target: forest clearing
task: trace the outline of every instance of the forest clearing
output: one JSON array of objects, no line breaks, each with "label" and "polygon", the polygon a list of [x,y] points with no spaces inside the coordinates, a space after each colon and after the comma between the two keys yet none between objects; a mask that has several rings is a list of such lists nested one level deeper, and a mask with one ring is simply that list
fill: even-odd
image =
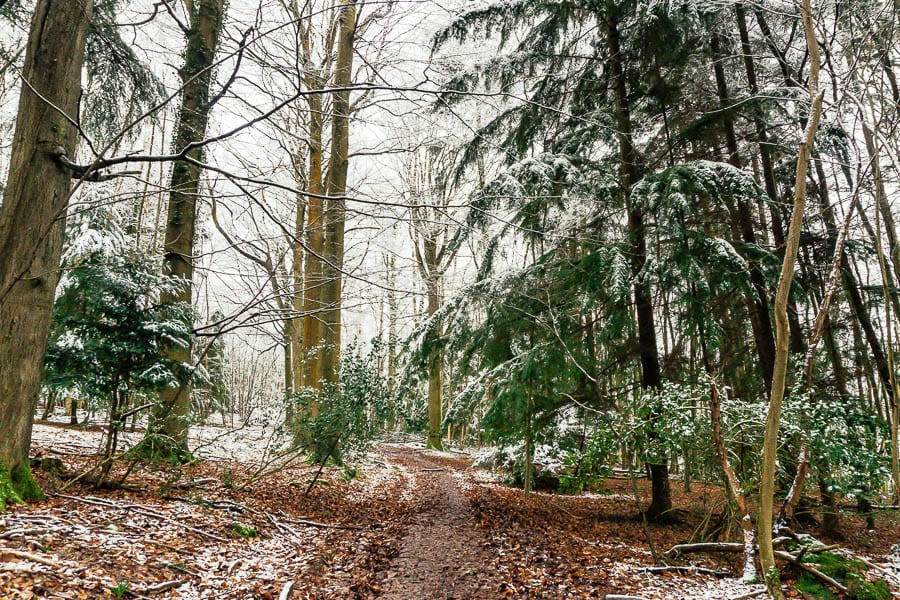
[{"label": "forest clearing", "polygon": [[822,599],[883,600],[900,597],[900,87],[900,0],[0,0],[0,598],[386,598]]}]

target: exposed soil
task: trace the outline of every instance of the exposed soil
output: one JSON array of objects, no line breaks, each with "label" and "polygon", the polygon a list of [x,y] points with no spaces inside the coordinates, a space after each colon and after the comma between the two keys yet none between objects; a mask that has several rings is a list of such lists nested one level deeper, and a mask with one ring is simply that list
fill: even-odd
[{"label": "exposed soil", "polygon": [[483,568],[492,561],[491,553],[484,549],[487,542],[482,534],[474,525],[475,519],[469,502],[461,490],[454,469],[442,467],[434,460],[424,455],[393,447],[385,452],[387,458],[414,473],[415,483],[413,494],[415,498],[414,515],[402,543],[399,555],[392,561],[384,579],[384,593],[379,597],[389,600],[404,600],[419,598],[448,600],[492,597],[496,590],[497,580]]},{"label": "exposed soil", "polygon": [[[671,564],[702,566],[726,575],[720,578],[697,573],[647,573],[654,562],[633,494],[635,483],[646,507],[649,489],[647,481],[607,480],[602,494],[568,496],[541,492],[528,496],[470,468],[470,460],[454,454],[429,452],[413,444],[378,445],[353,473],[329,466],[307,496],[304,492],[318,467],[294,462],[263,475],[253,462],[207,460],[186,468],[175,478],[171,470],[147,465],[117,464],[110,476],[115,481],[129,470],[129,490],[97,490],[79,483],[61,491],[61,482],[95,464],[96,432],[56,429],[39,434],[33,453],[42,457],[61,456],[65,473],[36,473],[49,498],[0,514],[0,598],[152,598],[157,599],[274,600],[278,598],[392,600],[521,598],[584,599],[616,594],[648,600],[734,599],[761,589],[739,584],[740,558],[737,554],[693,554]],[[721,487],[698,482],[687,492],[673,480],[673,500],[682,521],[646,528],[659,551],[692,539],[703,523],[715,521],[723,506]],[[887,552],[900,537],[898,511],[877,511],[875,532],[865,532],[863,516],[844,513],[844,546],[887,566]],[[241,456],[250,455],[250,437],[240,439]],[[788,584],[796,574],[791,566],[781,565]],[[215,454],[232,454],[230,446],[219,442]]]}]

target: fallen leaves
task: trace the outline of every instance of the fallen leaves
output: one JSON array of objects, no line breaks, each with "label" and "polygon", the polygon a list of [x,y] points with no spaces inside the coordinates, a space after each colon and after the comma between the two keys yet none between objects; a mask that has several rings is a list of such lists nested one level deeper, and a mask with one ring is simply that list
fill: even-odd
[{"label": "fallen leaves", "polygon": [[[723,571],[740,573],[739,554],[691,554],[671,563],[688,567],[680,572],[648,570],[653,564],[629,482],[610,480],[608,493],[573,497],[539,493],[529,496],[475,474],[459,455],[421,451],[409,445],[384,446],[361,467],[359,477],[347,482],[339,470],[325,469],[322,483],[306,498],[290,483],[309,481],[316,467],[289,465],[259,477],[255,466],[238,462],[208,461],[187,467],[176,482],[165,470],[137,464],[128,480],[135,490],[100,491],[79,486],[0,516],[0,586],[5,597],[202,599],[401,598],[601,598],[604,594],[653,599],[735,598],[760,591],[740,585],[734,577],[719,578]],[[675,490],[675,503],[684,522],[648,527],[660,551],[690,539],[696,525],[721,504],[721,489],[697,482],[691,495]],[[871,556],[884,555],[900,535],[895,513],[878,514],[876,532],[865,532],[862,517],[844,516],[850,549]],[[66,469],[77,473],[93,459],[65,454]],[[55,475],[40,474],[45,489],[52,489]],[[254,482],[247,490],[234,489],[233,481]],[[647,494],[646,482],[640,481],[640,494]],[[79,444],[73,433],[67,443]]]}]

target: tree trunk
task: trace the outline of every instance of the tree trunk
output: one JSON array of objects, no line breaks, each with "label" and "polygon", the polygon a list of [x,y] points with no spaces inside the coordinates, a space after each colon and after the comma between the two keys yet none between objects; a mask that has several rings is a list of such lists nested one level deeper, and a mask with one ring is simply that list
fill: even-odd
[{"label": "tree trunk", "polygon": [[338,90],[333,93],[333,111],[331,129],[331,144],[327,180],[327,207],[325,215],[326,239],[326,257],[322,320],[324,325],[323,330],[322,377],[328,382],[337,383],[339,375],[339,361],[341,346],[341,307],[343,282],[344,242],[346,215],[346,200],[349,159],[350,87],[352,83],[352,72],[356,25],[356,0],[342,0],[338,29],[334,84]]},{"label": "tree trunk", "polygon": [[[783,251],[785,243],[785,236],[783,220],[777,206],[780,201],[771,151],[772,145],[769,141],[765,121],[757,116],[754,121],[765,190],[770,200],[770,218],[773,242],[779,253]],[[734,4],[748,84],[751,95],[757,96],[759,91],[756,74],[753,50],[750,42],[743,2],[739,1]],[[791,353],[804,354],[802,331],[795,303],[789,297],[788,304],[788,319],[790,331],[790,343]],[[786,80],[786,85],[792,85],[789,76]]]},{"label": "tree trunk", "polygon": [[[174,144],[175,149],[179,151],[205,138],[210,110],[210,88],[214,61],[224,14],[223,0],[198,0],[191,18],[191,28],[188,34],[184,66],[181,71],[183,84],[181,105]],[[196,164],[184,161],[176,161],[172,170],[164,248],[163,273],[183,281],[183,286],[175,293],[161,293],[160,304],[167,305],[182,303],[192,306],[193,252],[197,206],[201,169]],[[178,363],[178,385],[160,392],[158,402],[151,415],[146,439],[148,456],[182,461],[189,457],[187,438],[190,423],[192,343],[186,346],[172,345],[162,349],[167,358]],[[202,148],[192,148],[187,155],[194,160],[202,160]],[[185,323],[192,328],[193,322]]]},{"label": "tree trunk", "polygon": [[748,584],[756,582],[758,578],[754,560],[756,539],[748,503],[739,480],[732,467],[727,455],[721,424],[721,407],[718,389],[715,381],[711,379],[710,399],[709,404],[714,448],[724,475],[724,482],[729,500],[735,507],[740,517],[744,550],[744,567],[742,577],[742,583]]},{"label": "tree trunk", "polygon": [[304,235],[306,200],[304,196],[298,195],[296,199],[294,237],[291,241],[292,253],[291,283],[292,285],[291,306],[294,312],[293,317],[289,322],[291,364],[285,366],[290,368],[291,384],[291,391],[295,392],[300,389],[303,354],[302,340],[303,322],[302,314],[304,298],[304,250],[301,244]]},{"label": "tree trunk", "polygon": [[[428,399],[427,404],[428,426],[427,447],[442,450],[441,430],[442,422],[443,378],[443,353],[439,347],[433,347],[429,350],[428,365]],[[427,309],[429,317],[437,311],[440,305],[440,299],[437,281],[426,281],[428,292],[428,300]],[[432,344],[437,344],[441,335],[440,327],[430,334]]]},{"label": "tree trunk", "polygon": [[[750,279],[755,294],[753,298],[748,298],[751,311],[751,323],[766,392],[770,392],[775,351],[773,330],[769,312],[768,295],[765,279],[756,262],[750,260]],[[714,55],[714,68],[720,104],[724,109],[731,104],[720,51],[719,34],[714,34],[711,41],[711,49]],[[742,240],[746,244],[753,246],[757,244],[753,223],[751,206],[745,198],[739,198],[737,209],[738,223]],[[723,113],[723,124],[729,156],[729,163],[738,168],[742,168],[733,121],[727,111]]]},{"label": "tree trunk", "polygon": [[533,489],[534,478],[533,471],[534,443],[532,425],[532,419],[533,403],[531,395],[529,391],[526,403],[525,414],[525,440],[524,473],[523,488],[525,496],[530,496]]},{"label": "tree trunk", "polygon": [[[819,210],[826,228],[828,249],[833,257],[830,266],[828,278],[810,336],[805,362],[803,389],[810,392],[810,400],[815,400],[815,391],[813,387],[813,373],[815,362],[815,355],[820,341],[824,338],[829,346],[832,356],[836,378],[845,398],[846,391],[843,385],[842,367],[837,349],[834,344],[829,317],[830,306],[837,291],[842,265],[848,262],[843,250],[855,208],[853,204],[845,217],[843,228],[838,232],[834,214],[828,195],[827,183],[820,160],[815,160],[815,166],[818,179],[817,186]],[[808,439],[805,434],[801,440],[799,458],[793,482],[778,517],[791,525],[795,512],[800,504],[811,457]],[[804,429],[808,430],[810,424],[804,423]],[[827,469],[819,475],[827,476]]]},{"label": "tree trunk", "polygon": [[[646,261],[646,243],[643,216],[641,210],[633,206],[630,198],[631,188],[636,184],[639,177],[638,157],[633,144],[625,74],[621,60],[620,38],[617,15],[608,12],[606,18],[609,61],[615,98],[616,122],[619,142],[620,184],[628,215],[628,228],[631,246],[631,260],[640,360],[642,369],[641,386],[644,390],[655,390],[661,386],[661,378],[652,301],[650,291],[639,275]],[[661,457],[658,463],[649,465],[652,491],[652,500],[646,515],[652,520],[662,519],[671,509],[671,496],[668,475],[668,465],[665,457]]]},{"label": "tree trunk", "polygon": [[22,74],[23,85],[20,96],[7,185],[0,211],[0,399],[0,508],[4,508],[7,500],[19,501],[40,496],[40,491],[32,477],[28,460],[35,404],[39,393],[41,374],[52,318],[52,310],[64,235],[66,210],[71,188],[71,173],[58,162],[60,154],[74,159],[78,138],[76,127],[85,42],[93,7],[93,0],[38,0],[34,11]]},{"label": "tree trunk", "polygon": [[799,244],[806,198],[806,187],[810,153],[818,126],[824,95],[818,88],[819,60],[819,47],[814,33],[810,0],[802,0],[801,11],[810,59],[809,94],[812,103],[810,116],[798,154],[794,187],[794,198],[792,215],[774,307],[776,326],[776,357],[773,374],[773,381],[765,428],[760,485],[760,502],[758,524],[760,563],[768,592],[777,600],[783,599],[772,543],[772,526],[777,440],[787,373],[789,348],[788,301]]},{"label": "tree trunk", "polygon": [[[308,98],[310,119],[309,128],[309,179],[308,184],[309,194],[306,221],[307,249],[304,266],[303,317],[302,334],[302,365],[299,389],[311,388],[317,390],[321,387],[320,365],[321,361],[321,331],[324,260],[325,252],[324,200],[325,187],[323,177],[323,120],[321,95],[312,93]],[[317,415],[318,408],[314,401],[308,408],[309,417],[314,419]],[[319,85],[310,78],[307,85]]]},{"label": "tree trunk", "polygon": [[46,421],[53,415],[58,397],[59,392],[54,389],[48,392],[45,408],[41,418],[42,421]]}]

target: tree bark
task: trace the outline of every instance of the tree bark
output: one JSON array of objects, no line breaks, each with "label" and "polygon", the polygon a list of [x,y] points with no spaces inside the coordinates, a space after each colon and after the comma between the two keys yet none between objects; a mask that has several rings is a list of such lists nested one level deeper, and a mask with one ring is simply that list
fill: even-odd
[{"label": "tree bark", "polygon": [[[748,299],[751,311],[751,323],[766,392],[770,392],[775,350],[774,339],[768,301],[768,292],[764,277],[755,261],[750,261],[750,279],[755,295]],[[711,49],[715,58],[714,69],[720,104],[724,109],[730,104],[730,100],[720,51],[719,34],[714,34],[711,41]],[[745,244],[753,246],[757,244],[756,235],[754,230],[751,206],[745,198],[739,198],[737,209],[738,224],[742,240]],[[726,111],[723,117],[723,124],[729,156],[729,163],[738,168],[742,168],[733,121]]]},{"label": "tree bark", "polygon": [[325,216],[326,238],[326,256],[322,319],[323,329],[322,377],[328,382],[337,383],[339,375],[339,361],[341,346],[341,309],[343,282],[344,242],[346,215],[346,200],[349,159],[349,127],[351,114],[350,95],[356,27],[356,0],[342,0],[338,25],[338,35],[335,62],[334,86],[339,89],[333,93],[333,111],[331,127],[331,142],[326,187],[328,198]]},{"label": "tree bark", "polygon": [[[439,347],[431,347],[428,359],[428,395],[427,406],[428,426],[427,447],[442,450],[441,430],[442,422],[443,382],[443,353]],[[428,300],[427,309],[429,317],[435,313],[440,306],[439,283],[433,280],[425,282],[428,289]],[[437,344],[441,335],[440,327],[430,334],[432,344]]]},{"label": "tree bark", "polygon": [[[191,27],[188,33],[184,64],[181,73],[183,83],[182,100],[174,143],[176,149],[180,150],[205,139],[210,110],[210,88],[214,61],[224,14],[223,0],[198,0],[191,16]],[[193,249],[201,168],[194,163],[175,161],[171,176],[164,250],[163,273],[182,281],[183,285],[177,292],[161,294],[160,303],[169,306],[179,303],[192,305]],[[156,458],[183,460],[190,456],[187,440],[190,423],[192,360],[192,343],[186,346],[172,345],[163,348],[164,356],[180,365],[177,371],[178,384],[160,392],[157,405],[152,412],[146,440],[148,454]],[[188,150],[188,158],[202,160],[202,148]]]},{"label": "tree bark", "polygon": [[709,403],[714,447],[724,475],[724,482],[729,499],[738,511],[743,536],[744,567],[742,577],[742,582],[748,584],[758,580],[755,564],[755,551],[756,537],[747,500],[737,476],[734,471],[727,456],[724,437],[721,424],[721,405],[717,385],[711,378],[710,399]]},{"label": "tree bark", "polygon": [[20,96],[7,185],[0,211],[0,509],[8,500],[19,501],[40,496],[40,491],[31,475],[28,458],[35,405],[39,392],[41,372],[51,324],[55,290],[60,276],[59,269],[72,174],[57,161],[60,155],[74,157],[78,142],[77,123],[85,42],[93,9],[93,0],[38,0],[34,11],[22,74],[23,85]]},{"label": "tree bark", "polygon": [[[628,229],[631,246],[631,266],[638,333],[639,354],[642,369],[641,388],[648,391],[658,389],[662,383],[651,294],[648,286],[639,278],[647,255],[643,213],[631,203],[631,188],[636,184],[639,177],[638,157],[633,144],[631,123],[625,74],[621,59],[620,36],[618,25],[618,16],[610,12],[606,16],[609,62],[615,100],[616,125],[618,130],[620,171],[620,184],[628,215]],[[666,457],[661,457],[658,463],[649,464],[651,478],[652,500],[646,515],[652,520],[664,519],[672,507]]]},{"label": "tree bark", "polygon": [[758,533],[761,568],[768,592],[777,600],[783,599],[772,543],[772,526],[777,442],[781,413],[781,408],[786,382],[789,349],[788,298],[793,278],[802,227],[802,220],[806,202],[806,187],[810,153],[818,126],[823,100],[823,92],[818,90],[819,60],[819,49],[813,28],[811,0],[802,0],[801,12],[810,60],[809,95],[811,102],[811,113],[798,154],[794,187],[793,209],[775,301],[774,310],[776,326],[776,358],[774,366],[772,388],[765,428],[760,485],[760,503],[758,523]]},{"label": "tree bark", "polygon": [[[321,95],[313,94],[308,97],[309,111],[309,179],[308,184],[309,194],[306,221],[307,249],[304,266],[303,318],[302,333],[302,365],[299,389],[309,388],[319,390],[321,385],[321,319],[325,246],[323,158],[323,120]],[[314,401],[308,409],[310,418],[315,418],[318,412],[318,408]],[[320,85],[311,78],[308,78],[307,87]]]}]

